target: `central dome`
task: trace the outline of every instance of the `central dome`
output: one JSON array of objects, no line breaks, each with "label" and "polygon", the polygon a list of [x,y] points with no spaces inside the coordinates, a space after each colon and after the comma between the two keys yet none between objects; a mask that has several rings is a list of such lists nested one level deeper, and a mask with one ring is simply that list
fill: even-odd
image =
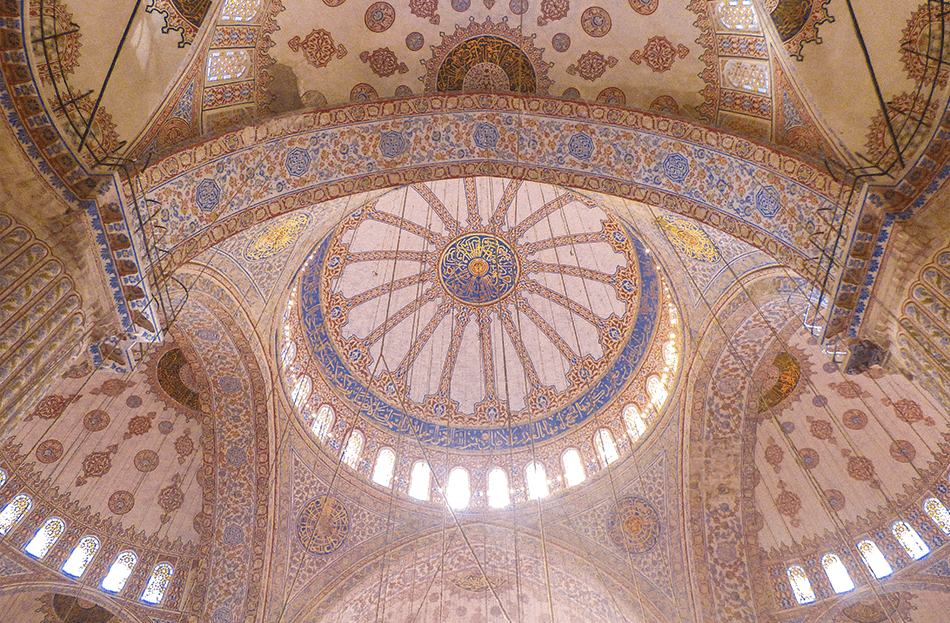
[{"label": "central dome", "polygon": [[295,364],[321,382],[370,428],[377,427],[439,447],[471,452],[524,448],[558,438],[585,425],[626,391],[641,392],[641,409],[647,411],[646,376],[662,369],[662,346],[654,343],[668,310],[661,303],[661,278],[644,245],[623,222],[580,194],[554,186],[492,178],[468,178],[408,186],[370,202],[350,214],[318,244],[300,274],[298,333],[307,364]]}]

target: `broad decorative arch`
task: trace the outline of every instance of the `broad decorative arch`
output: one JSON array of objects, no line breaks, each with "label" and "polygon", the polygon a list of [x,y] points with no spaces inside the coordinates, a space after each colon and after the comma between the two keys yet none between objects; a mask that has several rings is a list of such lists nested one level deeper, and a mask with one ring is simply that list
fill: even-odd
[{"label": "broad decorative arch", "polygon": [[[464,94],[423,96],[395,101],[351,105],[282,119],[261,121],[251,128],[210,139],[171,155],[145,169],[141,179],[151,199],[181,208],[163,224],[171,253],[165,258],[166,268],[177,266],[235,233],[279,215],[340,197],[422,181],[482,175],[539,181],[626,198],[671,211],[711,225],[762,250],[793,269],[806,273],[813,250],[808,237],[819,209],[834,207],[839,184],[824,170],[801,159],[733,135],[683,120],[672,120],[641,112],[546,98]],[[226,172],[243,168],[242,162],[256,162],[282,179],[254,198],[242,198],[240,177]],[[347,142],[360,135],[362,150],[342,158],[328,145]],[[434,127],[452,135],[451,145],[430,131]],[[519,148],[519,135],[544,138]],[[505,121],[515,112],[520,116],[517,130]],[[332,159],[334,167],[318,166]]]}]

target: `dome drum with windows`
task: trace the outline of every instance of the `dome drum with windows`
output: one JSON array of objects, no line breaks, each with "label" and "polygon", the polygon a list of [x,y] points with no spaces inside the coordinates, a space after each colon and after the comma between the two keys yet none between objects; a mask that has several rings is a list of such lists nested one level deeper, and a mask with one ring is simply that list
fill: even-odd
[{"label": "dome drum with windows", "polygon": [[[587,196],[555,186],[496,178],[468,178],[403,186],[357,208],[316,245],[300,269],[288,301],[278,348],[286,393],[297,414],[329,451],[342,453],[344,463],[385,487],[403,481],[407,495],[428,500],[432,492],[410,482],[414,466],[434,450],[453,468],[463,469],[471,499],[456,505],[494,506],[488,475],[501,468],[516,502],[573,485],[630,451],[655,424],[672,394],[679,370],[680,318],[664,274],[630,222],[605,210]],[[425,478],[436,486],[427,465]]]}]

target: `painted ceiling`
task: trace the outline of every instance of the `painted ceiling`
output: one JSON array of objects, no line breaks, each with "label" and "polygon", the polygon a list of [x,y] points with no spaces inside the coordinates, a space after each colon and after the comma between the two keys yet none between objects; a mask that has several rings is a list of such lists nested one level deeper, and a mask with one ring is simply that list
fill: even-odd
[{"label": "painted ceiling", "polygon": [[[943,621],[950,584],[950,492],[946,396],[946,256],[938,254],[914,279],[918,300],[902,309],[902,357],[917,360],[929,386],[891,362],[850,375],[838,346],[816,338],[825,328],[855,337],[896,218],[885,209],[932,199],[949,173],[939,116],[947,78],[921,59],[934,51],[934,19],[927,4],[867,5],[854,10],[881,88],[879,103],[847,4],[825,1],[614,2],[602,7],[559,0],[223,1],[156,0],[131,16],[124,4],[73,2],[0,6],[4,168],[0,271],[2,340],[0,371],[35,370],[38,394],[0,446],[0,608],[20,620],[46,623],[300,621],[568,621],[759,621],[841,623]],[[912,144],[895,188],[851,190],[842,170],[867,161],[886,166],[890,133]],[[80,349],[51,338],[48,293],[67,287],[84,331]],[[80,137],[71,124],[92,112],[126,18],[130,29],[94,122],[89,150],[72,156]],[[117,155],[138,158],[139,168],[107,175],[90,160]],[[168,334],[155,341],[163,322],[151,294],[175,313]],[[455,504],[450,480],[462,469],[470,496]],[[880,576],[859,544],[871,543],[890,571]],[[421,495],[413,489],[419,463],[432,475]],[[59,235],[68,218],[81,219],[81,234]],[[845,569],[852,587],[842,590],[830,559]],[[913,118],[937,138],[912,136]],[[490,500],[500,472],[505,503]],[[78,97],[57,112],[58,90]],[[881,104],[904,121],[889,129]],[[22,180],[48,184],[53,201]],[[823,269],[833,285],[815,297]],[[545,495],[531,488],[540,465]]]}]

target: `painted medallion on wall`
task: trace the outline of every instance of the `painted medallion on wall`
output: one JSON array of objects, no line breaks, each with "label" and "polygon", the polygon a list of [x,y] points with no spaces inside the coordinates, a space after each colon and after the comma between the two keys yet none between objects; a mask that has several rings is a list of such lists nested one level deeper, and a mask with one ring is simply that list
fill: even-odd
[{"label": "painted medallion on wall", "polygon": [[609,537],[614,544],[634,554],[644,553],[656,546],[660,533],[660,526],[658,514],[654,506],[644,498],[636,496],[620,498],[611,510],[608,520],[607,528]]},{"label": "painted medallion on wall", "polygon": [[462,28],[457,26],[454,34],[444,34],[440,45],[433,48],[433,57],[425,62],[426,72],[424,80],[426,92],[488,91],[546,94],[552,81],[546,76],[550,65],[542,60],[542,50],[535,47],[533,37],[524,36],[519,28],[510,28],[505,17],[500,23],[494,23],[489,16],[484,23],[478,23],[471,17],[469,26]]},{"label": "painted medallion on wall", "polygon": [[298,538],[307,551],[316,554],[328,554],[340,548],[344,543],[349,527],[349,519],[346,509],[340,501],[332,497],[322,496],[310,500],[304,507],[297,519],[296,526]]}]

